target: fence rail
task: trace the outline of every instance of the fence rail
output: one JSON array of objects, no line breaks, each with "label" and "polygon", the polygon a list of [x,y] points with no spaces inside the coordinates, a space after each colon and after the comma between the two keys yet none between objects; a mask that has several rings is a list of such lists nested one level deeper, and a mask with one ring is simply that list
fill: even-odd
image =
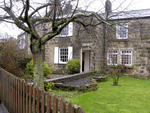
[{"label": "fence rail", "polygon": [[67,104],[67,103],[63,98],[59,99],[57,95],[53,96],[49,93],[45,93],[45,91],[43,90],[41,90],[32,85],[30,85],[21,80],[13,75],[9,73],[3,69],[0,68],[0,98],[4,105],[7,109],[9,113],[85,113],[83,108],[81,107],[77,107],[77,108],[71,103]]}]

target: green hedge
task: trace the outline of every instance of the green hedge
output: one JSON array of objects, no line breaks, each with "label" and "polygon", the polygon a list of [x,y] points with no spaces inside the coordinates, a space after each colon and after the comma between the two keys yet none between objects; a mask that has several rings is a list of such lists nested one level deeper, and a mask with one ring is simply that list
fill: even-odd
[{"label": "green hedge", "polygon": [[[27,75],[32,75],[33,77],[33,58],[28,64],[27,62],[26,69],[25,70]],[[46,77],[52,73],[52,71],[49,66],[46,62],[45,60],[44,62],[44,77]]]},{"label": "green hedge", "polygon": [[73,59],[71,60],[67,63],[67,67],[68,71],[70,74],[79,73],[80,69],[80,60],[78,59]]}]

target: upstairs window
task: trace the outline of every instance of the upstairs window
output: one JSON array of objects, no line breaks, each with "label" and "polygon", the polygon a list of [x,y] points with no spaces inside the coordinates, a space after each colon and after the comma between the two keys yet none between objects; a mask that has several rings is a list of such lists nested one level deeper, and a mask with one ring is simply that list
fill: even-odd
[{"label": "upstairs window", "polygon": [[59,35],[57,36],[65,37],[69,36],[73,36],[73,23],[71,22],[64,28],[63,29]]},{"label": "upstairs window", "polygon": [[130,50],[122,50],[121,53],[121,64],[124,65],[131,66],[132,64],[132,51]]},{"label": "upstairs window", "polygon": [[120,23],[116,24],[116,38],[119,39],[128,39],[128,23]]},{"label": "upstairs window", "polygon": [[118,51],[116,50],[108,50],[107,59],[107,64],[110,65],[117,65],[118,63]]}]

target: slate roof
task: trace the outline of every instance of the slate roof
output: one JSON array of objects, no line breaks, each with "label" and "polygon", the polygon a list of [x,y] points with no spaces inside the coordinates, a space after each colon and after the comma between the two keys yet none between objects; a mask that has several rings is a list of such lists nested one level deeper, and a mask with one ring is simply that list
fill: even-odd
[{"label": "slate roof", "polygon": [[133,10],[129,11],[117,12],[113,12],[109,15],[109,19],[111,20],[120,19],[125,19],[138,18],[144,18],[142,17],[146,18],[144,17],[150,17],[150,9],[143,9],[141,10]]}]

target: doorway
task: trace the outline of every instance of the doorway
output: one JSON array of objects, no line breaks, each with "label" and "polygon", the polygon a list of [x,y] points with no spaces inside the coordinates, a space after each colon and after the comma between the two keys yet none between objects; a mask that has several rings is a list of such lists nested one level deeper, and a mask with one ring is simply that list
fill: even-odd
[{"label": "doorway", "polygon": [[82,52],[82,72],[88,72],[89,71],[90,63],[90,51],[88,50],[86,50]]}]

